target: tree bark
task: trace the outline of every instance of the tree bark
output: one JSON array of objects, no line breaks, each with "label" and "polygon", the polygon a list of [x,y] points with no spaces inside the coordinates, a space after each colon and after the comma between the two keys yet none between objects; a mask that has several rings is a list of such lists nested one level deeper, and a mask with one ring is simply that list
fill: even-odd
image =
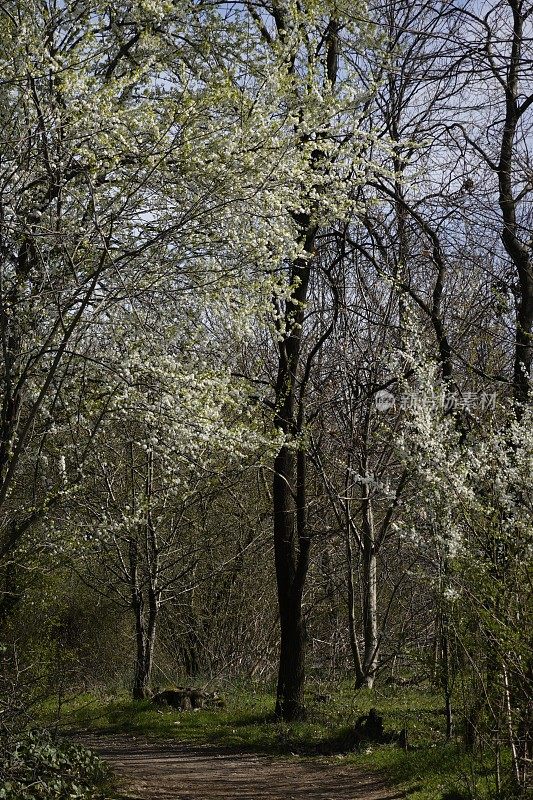
[{"label": "tree bark", "polygon": [[356,688],[366,687],[372,689],[379,660],[379,649],[377,607],[377,562],[375,537],[371,501],[368,495],[368,487],[366,486],[362,509],[362,520],[363,602],[363,617],[364,651],[362,670],[362,679],[356,683]]},{"label": "tree bark", "polygon": [[[295,523],[297,514],[289,478],[293,478],[295,457],[290,446],[283,446],[275,460],[275,473],[273,489],[275,558],[281,640],[277,691],[276,716],[289,721],[305,718],[304,692],[306,641],[305,623],[302,606],[303,591],[307,574],[309,542],[299,535]],[[304,508],[299,508],[300,516],[305,512]],[[300,502],[303,489],[300,485]],[[303,454],[297,460],[303,460]]]},{"label": "tree bark", "polygon": [[[158,586],[159,574],[159,551],[157,537],[152,517],[151,506],[154,462],[152,449],[148,451],[146,466],[145,495],[148,506],[144,531],[144,560],[139,568],[139,540],[134,536],[130,541],[129,557],[130,565],[131,602],[135,617],[136,641],[136,655],[134,671],[133,697],[137,700],[144,699],[150,696],[150,685],[157,624],[160,606],[160,591]],[[132,489],[132,503],[136,503],[133,478],[133,449],[131,449]]]},{"label": "tree bark", "polygon": [[353,550],[351,534],[351,527],[348,513],[348,517],[345,530],[346,542],[347,570],[348,598],[348,618],[350,647],[352,652],[355,674],[355,687],[360,689],[364,684],[364,675],[360,650],[357,635],[355,604],[354,570],[353,561]]},{"label": "tree bark", "polygon": [[279,344],[278,375],[276,385],[276,424],[287,439],[276,456],[274,464],[273,495],[274,547],[281,640],[277,691],[276,716],[286,720],[302,719],[305,715],[304,696],[306,635],[302,606],[303,593],[308,567],[310,543],[307,530],[306,499],[306,454],[296,439],[303,427],[303,398],[300,398],[300,408],[296,410],[296,390],[306,301],[310,275],[310,266],[317,230],[306,216],[298,220],[304,235],[304,247],[310,257],[297,260],[293,266],[291,281],[294,286],[293,303],[286,303],[284,318],[285,330],[289,332]]},{"label": "tree bark", "polygon": [[150,689],[158,611],[157,600],[150,589],[149,594],[148,610],[146,614],[144,601],[140,589],[134,589],[132,602],[135,618],[136,644],[136,654],[134,668],[133,699],[140,700],[150,697]]}]

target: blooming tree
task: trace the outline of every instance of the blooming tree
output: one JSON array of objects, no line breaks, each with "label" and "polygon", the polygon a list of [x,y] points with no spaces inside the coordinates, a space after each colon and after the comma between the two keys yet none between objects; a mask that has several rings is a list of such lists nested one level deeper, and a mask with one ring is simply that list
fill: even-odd
[{"label": "blooming tree", "polygon": [[91,452],[86,440],[71,460],[61,449],[83,417],[91,417],[93,436],[106,415],[106,404],[91,404],[84,380],[86,365],[104,357],[96,347],[116,309],[143,301],[155,315],[167,296],[182,298],[182,307],[198,315],[203,298],[216,296],[220,304],[238,309],[260,306],[271,293],[270,265],[295,249],[292,220],[285,212],[287,200],[300,181],[297,152],[279,133],[281,122],[266,111],[276,85],[260,101],[256,78],[248,85],[242,73],[247,47],[245,31],[206,4],[139,4],[135,6],[86,3],[62,6],[21,2],[4,5],[0,56],[2,61],[1,264],[0,309],[3,354],[0,435],[0,552],[6,568],[3,604],[16,601],[13,554],[32,525],[65,497],[65,476],[72,486],[83,479],[83,459]]},{"label": "blooming tree", "polygon": [[437,363],[430,361],[418,336],[404,356],[413,370],[409,388],[417,398],[405,412],[397,442],[414,487],[413,505],[403,508],[394,525],[422,551],[461,658],[471,668],[477,695],[465,716],[465,733],[468,745],[483,737],[494,746],[498,780],[502,782],[501,749],[506,742],[512,753],[512,782],[519,788],[527,785],[531,755],[531,703],[530,592],[533,496],[530,484],[533,471],[532,406],[528,404],[517,413],[511,398],[501,398],[494,409],[479,409],[446,413],[446,399],[449,388],[441,380]]}]

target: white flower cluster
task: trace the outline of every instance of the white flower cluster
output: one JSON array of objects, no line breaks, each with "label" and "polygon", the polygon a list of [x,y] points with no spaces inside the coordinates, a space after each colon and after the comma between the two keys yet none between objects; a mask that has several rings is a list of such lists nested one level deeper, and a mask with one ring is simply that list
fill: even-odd
[{"label": "white flower cluster", "polygon": [[402,364],[408,363],[412,370],[410,381],[418,390],[419,402],[411,406],[403,416],[396,441],[404,464],[410,471],[415,494],[412,511],[404,507],[404,517],[398,525],[421,545],[437,546],[445,559],[462,557],[482,563],[484,549],[490,540],[493,547],[520,549],[524,558],[530,556],[533,543],[533,489],[531,485],[533,470],[533,420],[531,403],[518,416],[511,403],[503,403],[477,423],[471,419],[469,430],[462,429],[454,415],[446,414],[443,406],[432,401],[435,392],[444,394],[449,390],[438,374],[438,365],[426,356],[420,339],[414,331],[411,337],[411,350],[402,354]]}]

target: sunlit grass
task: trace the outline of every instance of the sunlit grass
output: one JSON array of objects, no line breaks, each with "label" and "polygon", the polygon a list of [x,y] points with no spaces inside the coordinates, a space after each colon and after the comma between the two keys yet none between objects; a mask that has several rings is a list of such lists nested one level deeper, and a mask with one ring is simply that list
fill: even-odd
[{"label": "sunlit grass", "polygon": [[[134,702],[125,694],[114,697],[79,695],[63,705],[60,724],[63,729],[83,729],[101,733],[122,733],[201,744],[215,744],[225,748],[260,751],[274,755],[293,755],[331,759],[380,773],[382,777],[414,800],[437,800],[469,797],[466,787],[474,788],[476,797],[489,797],[493,789],[486,766],[475,765],[462,750],[458,742],[446,743],[444,739],[444,719],[440,699],[428,688],[388,688],[355,692],[348,684],[330,691],[331,701],[324,703],[315,700],[316,691],[310,685],[307,702],[309,714],[308,721],[290,724],[274,720],[274,695],[263,688],[230,687],[224,692],[225,706],[220,709],[189,711],[156,708],[150,701]],[[358,717],[368,712],[373,706],[383,715],[386,731],[392,732],[407,728],[409,745],[407,752],[394,745],[369,744],[354,752],[350,743],[349,733]],[[45,713],[53,713],[52,704]]]}]

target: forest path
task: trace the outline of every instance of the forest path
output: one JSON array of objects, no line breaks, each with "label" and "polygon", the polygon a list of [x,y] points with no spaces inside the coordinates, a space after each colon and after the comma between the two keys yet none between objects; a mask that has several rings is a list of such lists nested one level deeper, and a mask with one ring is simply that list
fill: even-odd
[{"label": "forest path", "polygon": [[404,796],[388,787],[374,775],[362,772],[353,766],[327,763],[323,761],[297,757],[273,758],[267,755],[243,753],[210,746],[155,741],[140,737],[121,735],[92,736],[84,735],[78,740],[108,762],[119,779],[123,798],[130,800],[304,800],[396,800]]}]

